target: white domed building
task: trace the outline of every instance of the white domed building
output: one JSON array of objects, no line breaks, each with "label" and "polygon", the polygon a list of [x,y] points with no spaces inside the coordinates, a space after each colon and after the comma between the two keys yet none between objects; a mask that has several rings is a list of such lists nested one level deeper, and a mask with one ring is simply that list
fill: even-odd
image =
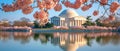
[{"label": "white domed building", "polygon": [[87,19],[84,17],[80,16],[76,13],[77,12],[71,9],[66,9],[68,10],[65,10],[58,15],[60,16],[55,16],[51,18],[51,23],[52,23],[57,26],[69,26],[67,27],[76,26],[80,26],[85,23]]}]

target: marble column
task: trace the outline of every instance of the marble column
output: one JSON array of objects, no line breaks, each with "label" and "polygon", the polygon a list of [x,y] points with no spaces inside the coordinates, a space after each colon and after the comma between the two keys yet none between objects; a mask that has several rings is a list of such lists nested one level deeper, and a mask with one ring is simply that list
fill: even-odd
[{"label": "marble column", "polygon": [[61,27],[62,25],[62,19],[61,21]]},{"label": "marble column", "polygon": [[76,27],[77,25],[77,19],[76,21]]},{"label": "marble column", "polygon": [[78,27],[79,25],[79,19],[78,21]]},{"label": "marble column", "polygon": [[74,20],[74,26],[76,26],[76,20]]},{"label": "marble column", "polygon": [[81,19],[80,21],[80,26],[81,24]]}]

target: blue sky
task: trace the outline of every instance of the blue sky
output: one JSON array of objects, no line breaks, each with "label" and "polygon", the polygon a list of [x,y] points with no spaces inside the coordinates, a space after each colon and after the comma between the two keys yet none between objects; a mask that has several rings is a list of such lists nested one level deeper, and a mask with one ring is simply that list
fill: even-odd
[{"label": "blue sky", "polygon": [[[26,15],[24,14],[23,14],[21,10],[18,10],[14,12],[8,12],[0,11],[0,20],[5,19],[7,19],[11,21],[18,20],[23,17],[29,18],[31,21],[35,20],[33,17],[33,15],[35,12],[36,11],[39,9],[37,8],[35,9],[34,10],[31,14]],[[81,8],[77,9],[73,9],[81,16],[87,17],[88,16],[92,16],[93,20],[98,19],[96,18],[100,17],[101,13],[103,13],[103,9],[101,9],[103,8],[99,9],[100,13],[98,16],[94,17],[92,14],[94,10],[98,10],[97,9],[99,5],[100,4],[94,4],[93,7],[86,11],[82,11]],[[63,4],[62,8],[64,8],[59,12],[54,11],[54,9],[49,10],[49,18],[51,18],[51,17],[59,15],[63,10],[67,9]],[[0,4],[3,3],[11,4],[13,1],[14,0],[0,0]],[[70,2],[74,2],[74,0],[70,0]],[[0,7],[1,9],[1,5]]]}]

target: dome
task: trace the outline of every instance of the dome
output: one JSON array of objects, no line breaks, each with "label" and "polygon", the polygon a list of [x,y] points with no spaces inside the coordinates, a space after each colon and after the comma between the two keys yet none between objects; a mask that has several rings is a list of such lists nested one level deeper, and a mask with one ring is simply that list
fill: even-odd
[{"label": "dome", "polygon": [[81,16],[77,16],[76,15],[75,20],[87,20],[85,17]]},{"label": "dome", "polygon": [[76,13],[77,12],[72,9],[68,9],[63,11],[61,11],[63,12],[58,15],[61,17],[70,18],[78,16],[80,16]]}]

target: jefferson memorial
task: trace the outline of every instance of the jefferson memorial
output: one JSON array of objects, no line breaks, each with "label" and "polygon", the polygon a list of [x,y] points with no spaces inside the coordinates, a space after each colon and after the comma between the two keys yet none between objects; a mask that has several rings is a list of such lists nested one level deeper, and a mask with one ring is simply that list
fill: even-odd
[{"label": "jefferson memorial", "polygon": [[85,17],[79,16],[77,12],[72,9],[65,9],[67,10],[63,10],[59,15],[60,16],[55,16],[51,18],[51,23],[52,23],[57,26],[65,26],[69,27],[76,26],[80,26],[85,23],[87,19]]}]

